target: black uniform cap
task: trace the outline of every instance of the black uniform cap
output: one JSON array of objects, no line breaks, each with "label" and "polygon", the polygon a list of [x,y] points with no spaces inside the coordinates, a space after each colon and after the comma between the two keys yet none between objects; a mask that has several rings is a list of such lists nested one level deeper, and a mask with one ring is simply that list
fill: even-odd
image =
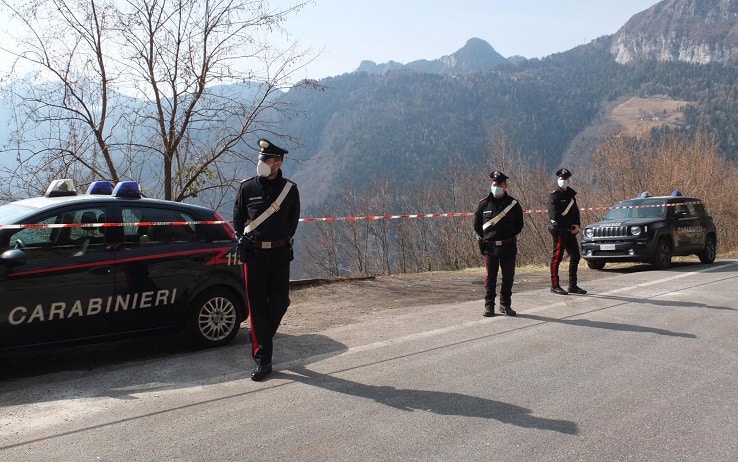
[{"label": "black uniform cap", "polygon": [[501,183],[506,181],[509,177],[500,171],[495,170],[489,174],[490,178],[492,179],[494,183]]},{"label": "black uniform cap", "polygon": [[259,159],[263,160],[270,157],[274,157],[278,159],[278,160],[282,160],[283,156],[288,153],[288,151],[275,145],[269,141],[265,139],[259,139],[258,141],[260,152]]},{"label": "black uniform cap", "polygon": [[571,178],[572,174],[569,170],[565,168],[560,168],[562,169],[557,170],[556,175],[559,178],[566,179]]}]

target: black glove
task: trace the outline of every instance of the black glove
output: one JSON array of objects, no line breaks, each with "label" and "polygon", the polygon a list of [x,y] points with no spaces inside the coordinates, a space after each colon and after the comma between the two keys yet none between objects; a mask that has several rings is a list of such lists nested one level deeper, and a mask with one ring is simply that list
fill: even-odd
[{"label": "black glove", "polygon": [[253,252],[253,246],[249,238],[245,236],[241,236],[238,241],[238,246],[239,258],[241,262],[246,262],[248,255]]},{"label": "black glove", "polygon": [[481,254],[484,255],[484,241],[480,238],[478,238],[478,246]]}]

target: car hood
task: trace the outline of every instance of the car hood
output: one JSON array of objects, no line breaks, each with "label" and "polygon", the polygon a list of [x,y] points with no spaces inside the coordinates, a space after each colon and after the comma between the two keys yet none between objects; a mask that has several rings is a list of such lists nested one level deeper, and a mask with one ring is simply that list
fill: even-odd
[{"label": "car hood", "polygon": [[627,219],[608,220],[604,220],[599,222],[588,224],[587,227],[599,228],[602,227],[625,226],[642,226],[650,224],[656,221],[661,221],[662,219],[634,218],[625,218]]}]

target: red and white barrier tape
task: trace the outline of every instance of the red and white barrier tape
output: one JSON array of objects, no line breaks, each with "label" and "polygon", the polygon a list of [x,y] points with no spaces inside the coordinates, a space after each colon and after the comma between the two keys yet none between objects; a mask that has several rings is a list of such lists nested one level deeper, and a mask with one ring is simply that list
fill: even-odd
[{"label": "red and white barrier tape", "polygon": [[[26,224],[0,225],[0,230],[9,229],[48,229],[71,228],[99,228],[135,226],[175,226],[198,225],[222,225],[227,224],[232,225],[233,221],[221,220],[212,220],[210,221],[190,221],[154,222],[100,223],[77,223],[55,224]],[[299,218],[300,222],[366,221],[400,219],[421,218],[436,218],[473,216],[475,212],[462,212],[458,213],[401,214],[397,215],[378,215],[335,217],[309,218]],[[668,204],[598,207],[581,207],[580,211],[599,211],[623,209],[648,208],[682,205],[700,202],[684,202],[677,204]],[[522,211],[525,214],[548,213],[547,209],[530,209]]]}]

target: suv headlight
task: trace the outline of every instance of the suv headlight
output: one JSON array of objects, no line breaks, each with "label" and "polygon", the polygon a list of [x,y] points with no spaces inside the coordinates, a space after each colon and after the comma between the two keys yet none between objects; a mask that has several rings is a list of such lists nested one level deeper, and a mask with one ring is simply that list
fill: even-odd
[{"label": "suv headlight", "polygon": [[593,229],[591,228],[585,228],[584,235],[584,236],[588,238],[592,238],[594,234]]},{"label": "suv headlight", "polygon": [[640,235],[642,231],[640,226],[631,226],[630,229],[630,233],[634,236],[638,236]]}]

